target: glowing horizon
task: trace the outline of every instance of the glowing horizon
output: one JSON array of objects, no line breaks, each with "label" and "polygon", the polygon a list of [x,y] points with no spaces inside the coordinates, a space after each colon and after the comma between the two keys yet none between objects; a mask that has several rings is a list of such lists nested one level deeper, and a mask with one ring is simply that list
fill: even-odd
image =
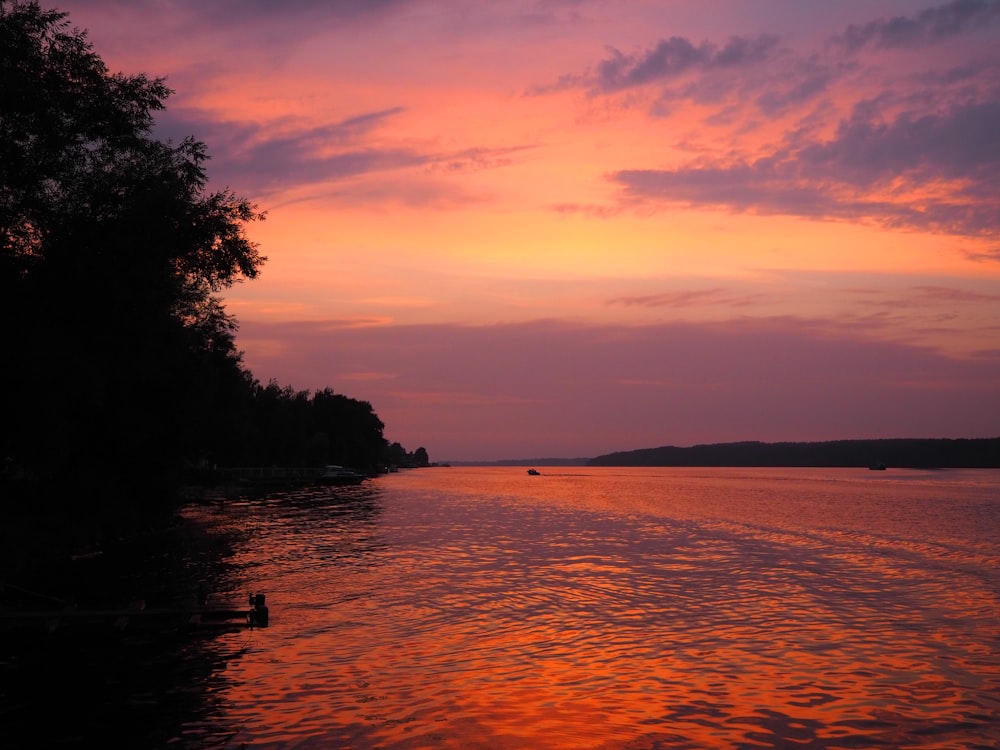
[{"label": "glowing horizon", "polygon": [[191,134],[208,144],[210,181],[256,201],[269,218],[248,230],[269,259],[259,280],[229,289],[225,306],[241,323],[238,343],[255,378],[311,390],[327,387],[370,402],[386,424],[386,437],[441,461],[590,455],[634,448],[740,439],[791,440],[879,437],[991,437],[1000,423],[1000,148],[1000,2],[848,2],[807,8],[787,0],[747,4],[714,0],[712,12],[683,3],[534,0],[504,4],[409,0],[246,7],[230,3],[70,0],[58,5],[89,37],[112,71],[164,75],[174,91],[157,132],[175,140]]}]

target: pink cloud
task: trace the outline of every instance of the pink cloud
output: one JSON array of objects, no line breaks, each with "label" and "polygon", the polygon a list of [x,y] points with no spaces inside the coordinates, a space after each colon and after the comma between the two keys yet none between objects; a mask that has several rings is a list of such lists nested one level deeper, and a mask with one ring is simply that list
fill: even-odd
[{"label": "pink cloud", "polygon": [[[555,86],[535,88],[537,94],[574,88],[616,102],[624,110],[646,105],[650,117],[663,120],[665,134],[677,131],[675,122],[693,118],[689,104],[710,110],[699,114],[706,132],[715,132],[729,147],[710,149],[687,163],[657,166],[657,152],[650,152],[647,162],[608,171],[609,179],[623,189],[623,198],[656,207],[697,207],[859,222],[976,237],[992,236],[1000,227],[1000,199],[995,188],[1000,159],[995,143],[1000,127],[1000,91],[995,82],[1000,59],[986,41],[986,30],[1000,24],[1000,5],[982,0],[958,0],[908,15],[850,25],[844,32],[828,36],[827,48],[795,50],[795,39],[779,39],[773,35],[733,36],[724,45],[672,35],[641,52],[625,53],[613,48],[590,72],[564,75]],[[932,63],[913,59],[914,48],[941,47]],[[767,131],[768,145],[739,136]],[[685,137],[670,136],[680,149]]]},{"label": "pink cloud", "polygon": [[[630,169],[612,173],[611,180],[623,188],[628,199],[716,207],[826,219],[870,220],[890,227],[918,228],[969,236],[989,236],[1000,230],[1000,196],[995,189],[996,175],[1000,169],[1000,152],[990,146],[1000,129],[1000,100],[959,105],[938,112],[915,115],[907,112],[886,123],[865,107],[859,107],[852,118],[841,123],[833,138],[774,152],[745,162],[710,164],[699,162],[674,169]],[[935,183],[954,185],[943,194],[928,196],[921,190]]]}]

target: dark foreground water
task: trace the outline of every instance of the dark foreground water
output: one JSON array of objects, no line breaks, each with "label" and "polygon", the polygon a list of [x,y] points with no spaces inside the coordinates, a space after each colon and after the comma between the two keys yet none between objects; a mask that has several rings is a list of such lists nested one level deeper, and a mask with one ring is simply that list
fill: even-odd
[{"label": "dark foreground water", "polygon": [[105,640],[53,634],[4,651],[0,747],[48,747],[97,741],[100,746],[175,748],[914,748],[995,748],[1000,746],[1000,471],[541,468],[541,477],[515,468],[445,468],[400,472],[348,490],[314,489],[185,510],[186,523],[211,530],[210,540],[142,544],[142,558],[116,570],[118,585],[175,598],[208,577],[219,592],[244,599],[248,591],[267,591],[272,627],[212,634],[129,632]]}]

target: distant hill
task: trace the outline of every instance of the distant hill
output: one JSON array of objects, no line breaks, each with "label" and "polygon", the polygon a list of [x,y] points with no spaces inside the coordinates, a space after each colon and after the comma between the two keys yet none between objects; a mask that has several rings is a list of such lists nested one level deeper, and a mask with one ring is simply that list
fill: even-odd
[{"label": "distant hill", "polygon": [[744,442],[709,444],[681,447],[667,446],[607,454],[590,459],[587,466],[630,466],[837,467],[863,467],[876,465],[913,468],[1000,468],[1000,437],[979,439],[904,439],[844,440],[820,442]]}]

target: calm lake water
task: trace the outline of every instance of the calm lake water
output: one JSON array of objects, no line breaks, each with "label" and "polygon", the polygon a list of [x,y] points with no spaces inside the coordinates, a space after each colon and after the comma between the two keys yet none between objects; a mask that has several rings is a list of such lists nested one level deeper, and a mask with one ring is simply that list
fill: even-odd
[{"label": "calm lake water", "polygon": [[[121,746],[177,748],[629,748],[995,748],[1000,746],[1000,471],[540,468],[541,476],[528,476],[523,468],[450,468],[401,471],[346,490],[317,488],[185,509],[185,519],[211,530],[217,542],[170,552],[144,549],[168,558],[187,584],[211,574],[217,588],[245,600],[247,591],[266,591],[272,626],[162,642],[138,639],[81,656],[69,647],[55,661],[142,663],[145,680],[122,667],[96,681],[111,698],[90,704],[63,743],[113,737]],[[52,699],[51,673],[24,698],[8,688],[8,722],[45,699],[55,714],[72,693],[63,686]]]}]

